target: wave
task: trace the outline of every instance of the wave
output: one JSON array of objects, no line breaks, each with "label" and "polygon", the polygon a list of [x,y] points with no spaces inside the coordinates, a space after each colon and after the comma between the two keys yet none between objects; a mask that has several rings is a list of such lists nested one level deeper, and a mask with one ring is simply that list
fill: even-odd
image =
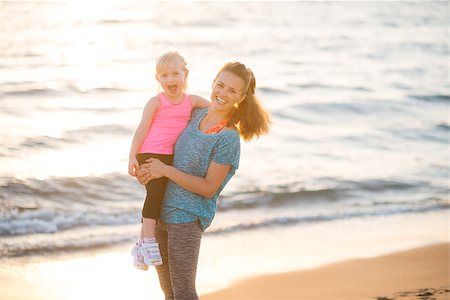
[{"label": "wave", "polygon": [[284,90],[275,88],[265,87],[259,87],[256,89],[262,93],[267,94],[288,94],[288,92]]},{"label": "wave", "polygon": [[409,95],[409,97],[414,99],[419,100],[430,102],[449,102],[450,100],[450,95],[440,94],[436,94],[432,95]]},{"label": "wave", "polygon": [[272,192],[256,191],[245,193],[240,193],[236,201],[232,196],[230,200],[224,196],[219,203],[218,207],[218,211],[223,211],[247,209],[251,209],[259,207],[277,207],[291,204],[295,204],[301,201],[302,202],[314,201],[318,199],[325,200],[336,200],[346,197],[347,193],[346,189],[335,189],[305,190],[300,191],[284,192],[276,193]]},{"label": "wave", "polygon": [[[333,180],[334,187],[314,190],[292,190],[287,186],[283,186],[273,187],[266,191],[262,190],[257,190],[249,192],[241,192],[238,194],[220,198],[218,209],[220,211],[224,211],[246,209],[251,209],[259,207],[276,207],[290,205],[294,205],[300,203],[314,203],[318,201],[345,201],[350,198],[356,193],[375,193],[379,194],[387,192],[396,192],[405,193],[413,191],[416,189],[428,188],[428,184],[423,182],[403,182],[388,180],[345,181]],[[273,190],[282,190],[279,192],[273,192]],[[292,184],[292,186],[297,186],[300,184]]]},{"label": "wave", "polygon": [[[106,124],[108,125],[89,126],[74,130],[69,130],[62,132],[61,137],[41,136],[27,137],[16,145],[9,144],[8,149],[13,152],[34,150],[39,149],[56,149],[68,145],[80,144],[95,140],[100,136],[108,135],[117,137],[118,136],[130,136],[133,132],[131,128],[117,124]],[[118,108],[113,110],[119,110]]]},{"label": "wave", "polygon": [[107,211],[102,210],[94,211],[87,209],[85,204],[85,208],[78,211],[68,209],[56,208],[28,208],[21,212],[18,210],[12,210],[6,216],[2,213],[0,224],[0,236],[11,236],[42,233],[54,233],[82,227],[92,227],[105,225],[112,226],[131,224],[138,224],[140,217],[140,210],[136,205],[133,212],[126,212],[125,210],[117,212]]},{"label": "wave", "polygon": [[352,103],[317,103],[313,104],[306,104],[302,105],[303,109],[315,112],[324,113],[338,113],[339,115],[344,114],[366,114],[370,113],[370,105],[365,105],[361,103],[360,104]]},{"label": "wave", "polygon": [[[320,126],[329,121],[335,122],[336,120],[359,117],[360,116],[372,116],[375,114],[379,114],[386,118],[386,114],[390,114],[398,111],[394,103],[390,102],[372,101],[374,102],[362,101],[357,101],[353,102],[341,102],[307,103],[293,103],[289,105],[287,110],[285,107],[270,112],[273,116],[284,120],[287,119],[296,122],[307,124],[317,124]],[[327,118],[322,117],[326,114]]]},{"label": "wave", "polygon": [[446,209],[450,209],[450,205],[445,203],[436,204],[422,207],[403,207],[391,209],[380,209],[369,211],[361,211],[325,214],[321,214],[310,216],[288,217],[281,217],[269,218],[262,221],[243,223],[207,231],[206,234],[214,235],[244,231],[276,226],[286,226],[300,224],[304,223],[307,224],[322,222],[327,222],[339,220],[344,220],[356,218],[374,217],[381,216],[387,216],[410,213],[422,213]]},{"label": "wave", "polygon": [[24,181],[13,178],[2,178],[0,188],[0,236],[9,236],[18,234],[51,233],[78,227],[103,225],[105,224],[114,225],[126,224],[139,219],[140,208],[143,197],[143,190],[131,177],[124,174],[113,173],[102,177],[77,177],[71,178],[63,177],[44,180],[32,179]]},{"label": "wave", "polygon": [[28,89],[9,91],[3,92],[2,91],[0,95],[3,97],[10,96],[37,96],[41,95],[45,96],[50,95],[56,95],[61,94],[57,92],[59,91],[49,88],[26,88]]},{"label": "wave", "polygon": [[[98,226],[61,233],[56,237],[52,234],[42,234],[36,235],[31,239],[27,236],[14,236],[2,239],[0,243],[0,257],[14,257],[41,254],[48,252],[72,251],[95,248],[124,243],[130,243],[136,238],[137,232],[136,228],[137,220],[133,221],[131,226]],[[303,224],[313,224],[360,218],[380,217],[414,213],[425,213],[435,211],[450,209],[450,205],[446,204],[435,204],[421,207],[402,207],[391,209],[382,209],[337,213],[325,213],[307,216],[281,216],[269,218],[259,221],[251,221],[223,227],[213,228],[206,231],[205,235],[219,236],[239,232],[257,230],[268,228],[284,226],[293,226]]]},{"label": "wave", "polygon": [[422,142],[432,142],[444,144],[448,143],[448,128],[449,128],[447,124],[440,124],[426,128],[422,128],[392,129],[387,131],[394,135],[397,139],[399,137],[408,140]]},{"label": "wave", "polygon": [[54,234],[35,234],[31,240],[28,236],[16,236],[4,238],[0,241],[0,258],[29,256],[54,252],[59,252],[66,251],[66,252],[97,248],[123,243],[132,243],[136,236],[137,229],[132,226],[132,229],[125,226],[120,227],[104,226],[100,226],[82,230],[75,230],[72,232],[60,233],[56,238]]},{"label": "wave", "polygon": [[441,130],[443,130],[447,132],[450,130],[450,125],[446,123],[440,123],[436,125],[435,128]]},{"label": "wave", "polygon": [[331,85],[327,85],[319,83],[306,83],[304,84],[290,84],[288,85],[295,88],[306,89],[324,89],[343,90],[347,90],[358,91],[369,92],[372,90],[368,88],[363,86],[347,86]]},{"label": "wave", "polygon": [[[31,179],[24,181],[13,178],[0,178],[0,236],[8,236],[47,233],[57,233],[77,228],[107,225],[114,226],[138,223],[145,190],[134,179],[123,173],[113,173],[99,177],[92,176],[84,177],[56,177],[45,180]],[[427,194],[441,195],[442,191],[431,187],[427,182],[402,182],[381,180],[353,181],[343,181],[335,180],[326,188],[314,190],[300,189],[301,183],[270,187],[268,190],[236,191],[231,195],[219,197],[218,212],[238,212],[251,209],[270,210],[277,207],[282,207],[295,212],[306,204],[321,210],[334,210],[330,207],[339,204],[342,210],[351,211],[357,209],[363,212],[368,207],[372,209],[381,209],[401,206],[409,209],[429,205],[441,205],[443,201],[442,197],[422,200],[412,196],[418,191],[428,190]],[[354,199],[362,199],[356,206]],[[380,204],[379,198],[388,199]],[[285,222],[279,220],[274,223]]]},{"label": "wave", "polygon": [[17,96],[25,97],[30,96],[58,96],[65,95],[71,93],[83,94],[90,93],[101,93],[122,92],[126,92],[131,90],[123,87],[107,86],[100,86],[89,88],[80,87],[71,83],[64,84],[57,88],[51,88],[46,86],[42,83],[32,82],[34,83],[27,82],[22,83],[4,84],[0,84],[0,97]]},{"label": "wave", "polygon": [[419,186],[423,187],[425,183],[421,182],[414,182],[412,183],[395,181],[391,180],[369,180],[365,181],[344,181],[344,185],[348,186],[348,188],[361,190],[372,191],[379,191],[379,192],[396,190],[394,191],[403,190],[407,190],[412,189]]},{"label": "wave", "polygon": [[[133,191],[137,184],[134,179],[126,174],[118,173],[111,173],[98,177],[94,176],[78,177],[51,177],[45,180],[35,179],[22,180],[10,177],[4,177],[0,178],[0,212],[5,210],[5,208],[13,208],[23,202],[29,203],[27,195],[34,196],[33,198],[37,208],[42,207],[41,202],[46,204],[53,199],[59,201],[55,204],[66,204],[62,201],[72,202],[72,200],[77,200],[77,204],[84,199],[92,198],[96,201],[104,200],[117,201],[123,201],[128,198],[124,196],[134,196]],[[40,196],[44,197],[43,201],[39,201]]]}]

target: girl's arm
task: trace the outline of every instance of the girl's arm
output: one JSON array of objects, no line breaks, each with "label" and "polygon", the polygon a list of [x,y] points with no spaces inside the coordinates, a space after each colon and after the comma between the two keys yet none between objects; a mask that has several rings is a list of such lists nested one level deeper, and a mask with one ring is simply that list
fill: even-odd
[{"label": "girl's arm", "polygon": [[139,165],[136,158],[136,155],[141,145],[147,134],[149,129],[152,122],[153,117],[156,111],[159,106],[159,101],[158,97],[154,97],[149,100],[144,108],[141,120],[134,134],[129,154],[128,173],[132,176],[136,176],[136,173],[139,168]]},{"label": "girl's arm", "polygon": [[193,107],[201,108],[209,106],[210,102],[204,98],[200,96],[194,95],[189,95]]},{"label": "girl's arm", "polygon": [[202,177],[189,174],[181,171],[171,166],[167,165],[156,159],[152,158],[148,160],[149,164],[145,167],[149,168],[138,174],[138,179],[140,183],[145,183],[152,179],[165,176],[185,189],[189,191],[200,195],[206,198],[211,198],[219,188],[227,175],[232,165],[227,165],[221,164],[211,161],[206,176]]}]

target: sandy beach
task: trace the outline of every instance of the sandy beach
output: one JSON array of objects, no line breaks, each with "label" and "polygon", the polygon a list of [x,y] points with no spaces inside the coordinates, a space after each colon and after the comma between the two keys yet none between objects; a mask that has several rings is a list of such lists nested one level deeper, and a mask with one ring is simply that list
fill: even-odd
[{"label": "sandy beach", "polygon": [[412,299],[433,299],[440,300],[449,299],[450,295],[449,274],[449,244],[439,244],[395,253],[374,258],[350,260],[333,264],[310,270],[257,277],[239,281],[228,288],[220,291],[205,295],[200,299],[205,300],[257,299],[262,300],[276,299],[351,300],[374,299],[380,300],[397,299],[407,300]]},{"label": "sandy beach", "polygon": [[[197,278],[197,290],[201,300],[260,299],[357,300],[370,299],[381,300],[448,299],[450,287],[449,280],[449,261],[448,214],[445,210],[423,214],[410,214],[385,218],[365,218],[322,223],[307,226],[275,227],[262,231],[220,236],[206,235],[202,241]],[[0,258],[0,300],[85,300],[102,299],[119,300],[146,297],[153,300],[164,299],[155,270],[150,268],[146,273],[133,267],[130,252],[130,245],[121,243],[98,248],[89,248],[70,251],[55,251]],[[278,259],[268,260],[267,256]],[[269,237],[272,243],[266,243]]]},{"label": "sandy beach", "polygon": [[[373,299],[380,300],[394,300],[430,299],[442,300],[449,299],[450,294],[449,275],[449,255],[450,243],[441,243],[370,258],[347,260],[307,270],[253,277],[241,280],[222,290],[200,296],[201,300],[261,299],[353,300]],[[41,300],[92,299],[113,293],[117,299],[145,294],[152,295],[151,299],[164,299],[158,288],[156,276],[153,272],[144,273],[127,267],[127,285],[124,284],[121,266],[106,266],[109,259],[128,258],[121,247],[115,255],[106,253],[103,249],[83,254],[68,254],[51,259],[38,258],[21,265],[21,272],[14,271],[15,268],[3,269],[0,276],[0,299],[11,300]]]}]

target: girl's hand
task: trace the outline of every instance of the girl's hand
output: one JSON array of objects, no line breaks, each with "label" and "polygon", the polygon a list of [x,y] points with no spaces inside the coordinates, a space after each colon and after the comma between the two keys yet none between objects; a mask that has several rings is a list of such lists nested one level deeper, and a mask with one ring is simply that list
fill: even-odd
[{"label": "girl's hand", "polygon": [[140,184],[145,185],[149,182],[152,178],[150,171],[150,164],[148,163],[143,163],[139,168],[136,173],[136,177]]},{"label": "girl's hand", "polygon": [[139,169],[139,164],[136,158],[131,158],[129,159],[128,168],[128,174],[134,177],[136,176],[137,172]]},{"label": "girl's hand", "polygon": [[167,169],[168,166],[159,160],[154,158],[151,158],[145,161],[148,162],[150,167],[151,178],[153,179],[162,177],[166,176],[165,173]]}]

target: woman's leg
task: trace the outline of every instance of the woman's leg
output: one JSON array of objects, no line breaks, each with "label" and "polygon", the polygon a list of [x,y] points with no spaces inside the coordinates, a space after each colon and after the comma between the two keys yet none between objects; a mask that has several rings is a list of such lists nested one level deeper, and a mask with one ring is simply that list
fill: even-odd
[{"label": "woman's leg", "polygon": [[168,235],[167,228],[166,224],[159,220],[158,221],[156,227],[156,238],[159,244],[160,251],[163,261],[163,265],[156,266],[161,288],[165,295],[165,300],[175,300],[173,293],[172,285],[170,275],[169,263],[168,252]]},{"label": "woman's leg", "polygon": [[167,224],[168,234],[167,247],[168,245],[168,263],[164,265],[169,265],[170,273],[170,279],[172,287],[174,299],[191,300],[198,300],[195,283],[197,266],[202,233],[203,233],[197,221],[192,223],[172,224]]}]

